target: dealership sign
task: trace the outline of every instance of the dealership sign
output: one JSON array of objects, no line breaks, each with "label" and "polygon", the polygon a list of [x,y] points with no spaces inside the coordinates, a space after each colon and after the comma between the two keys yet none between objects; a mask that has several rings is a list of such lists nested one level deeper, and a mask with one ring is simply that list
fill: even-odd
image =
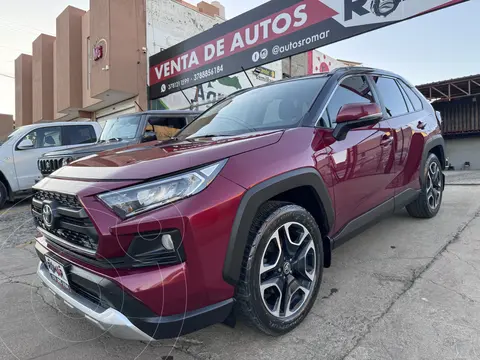
[{"label": "dealership sign", "polygon": [[149,82],[149,99],[155,99],[200,84],[227,76],[246,69],[254,68],[290,56],[308,51],[350,37],[468,0],[307,0],[273,0],[250,11],[210,29],[150,57]]}]

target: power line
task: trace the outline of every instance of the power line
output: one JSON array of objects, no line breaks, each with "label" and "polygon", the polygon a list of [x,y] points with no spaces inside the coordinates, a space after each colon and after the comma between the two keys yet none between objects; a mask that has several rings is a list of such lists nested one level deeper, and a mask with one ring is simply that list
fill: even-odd
[{"label": "power line", "polygon": [[0,76],[7,77],[8,78],[15,79],[15,77],[13,76],[1,73],[0,72]]}]

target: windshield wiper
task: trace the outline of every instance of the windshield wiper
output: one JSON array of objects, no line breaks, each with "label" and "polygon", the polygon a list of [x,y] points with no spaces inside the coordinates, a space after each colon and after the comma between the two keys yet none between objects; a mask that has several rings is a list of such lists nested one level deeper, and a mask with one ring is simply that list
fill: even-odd
[{"label": "windshield wiper", "polygon": [[118,141],[122,141],[122,138],[111,138],[107,141],[109,142]]}]

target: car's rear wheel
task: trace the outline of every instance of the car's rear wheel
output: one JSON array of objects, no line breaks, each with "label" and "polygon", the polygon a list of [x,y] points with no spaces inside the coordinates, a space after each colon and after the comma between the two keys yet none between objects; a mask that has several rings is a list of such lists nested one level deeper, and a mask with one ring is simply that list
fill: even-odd
[{"label": "car's rear wheel", "polygon": [[314,303],[322,280],[323,264],[323,251],[321,234],[318,226],[312,215],[302,207],[288,203],[276,202],[268,202],[260,208],[254,220],[250,233],[249,244],[244,257],[241,276],[236,295],[242,310],[250,322],[262,331],[270,335],[280,335],[292,330],[306,317]]},{"label": "car's rear wheel", "polygon": [[441,164],[437,156],[433,153],[428,156],[424,170],[425,180],[419,197],[405,208],[412,217],[421,218],[431,218],[437,215],[440,209],[443,196],[444,183],[443,183],[444,179]]},{"label": "car's rear wheel", "polygon": [[4,206],[8,199],[8,194],[7,189],[4,183],[0,181],[0,210]]}]

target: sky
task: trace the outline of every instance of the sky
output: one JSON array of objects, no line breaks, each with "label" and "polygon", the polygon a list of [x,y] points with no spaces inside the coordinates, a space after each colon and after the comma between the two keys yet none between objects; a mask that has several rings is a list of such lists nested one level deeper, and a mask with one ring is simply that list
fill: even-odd
[{"label": "sky", "polygon": [[[480,12],[480,0],[471,1],[429,14],[333,44],[318,49],[335,58],[360,62],[365,65],[380,68],[398,73],[417,85],[425,83],[480,73],[480,46],[478,46],[478,31],[476,26]],[[13,114],[15,113],[14,60],[22,53],[31,54],[31,44],[40,33],[55,34],[56,18],[69,4],[85,10],[89,8],[89,0],[0,0],[0,113]],[[226,18],[232,18],[265,2],[261,0],[220,0],[226,8]]]}]

